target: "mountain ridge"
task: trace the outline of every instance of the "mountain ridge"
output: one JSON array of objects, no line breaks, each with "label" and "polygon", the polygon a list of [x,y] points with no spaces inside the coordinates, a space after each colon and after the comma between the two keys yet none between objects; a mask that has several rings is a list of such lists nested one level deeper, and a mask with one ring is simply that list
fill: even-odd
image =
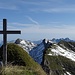
[{"label": "mountain ridge", "polygon": [[24,40],[22,39],[17,39],[15,42],[15,43],[24,49],[34,60],[36,62],[40,64],[47,74],[48,75],[75,75],[74,68],[75,70],[75,41],[71,40],[68,38],[67,39],[63,40],[65,39],[60,39],[58,43],[55,43],[55,42],[51,40],[45,39],[42,40],[41,43],[37,44],[32,43],[34,42]]},{"label": "mountain ridge", "polygon": [[[74,50],[70,50],[74,48],[75,44],[74,40],[73,43],[71,40],[71,42],[63,40],[63,41],[61,40],[58,44],[53,42],[53,41],[45,39],[42,41],[43,42],[39,44],[42,45],[43,43],[43,48],[41,48],[38,46],[36,46],[36,49],[32,49],[31,52],[31,56],[35,61],[42,65],[43,69],[46,71],[47,75],[75,75],[74,69],[75,67],[75,51]],[[72,48],[71,49],[65,45],[64,44],[65,41],[67,45],[68,43]],[[42,62],[39,63],[38,57],[39,58],[40,58],[41,57],[40,61]],[[62,43],[60,42],[62,41]]]},{"label": "mountain ridge", "polygon": [[55,43],[59,43],[61,41],[71,42],[75,42],[75,40],[72,40],[68,38],[60,38],[58,39],[54,38],[50,41],[53,41]]}]

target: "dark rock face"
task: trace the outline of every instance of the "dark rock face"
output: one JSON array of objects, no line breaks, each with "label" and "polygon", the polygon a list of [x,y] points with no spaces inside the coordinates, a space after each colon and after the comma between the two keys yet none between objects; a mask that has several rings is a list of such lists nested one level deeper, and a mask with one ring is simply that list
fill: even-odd
[{"label": "dark rock face", "polygon": [[19,43],[23,40],[18,38],[15,42],[17,44],[21,44]]},{"label": "dark rock face", "polygon": [[49,66],[50,62],[49,64],[47,60],[44,60],[44,64],[43,62],[42,67],[47,74],[48,75],[50,75],[50,70]]},{"label": "dark rock face", "polygon": [[44,39],[43,42],[45,49],[49,48],[52,44],[53,43],[48,40]]},{"label": "dark rock face", "polygon": [[[57,69],[57,70],[54,69],[53,71],[50,67],[50,61],[46,59],[44,61],[44,65],[43,63],[42,67],[47,74],[48,75],[61,75],[60,71],[62,71]],[[62,73],[62,75],[63,75],[63,74]]]},{"label": "dark rock face", "polygon": [[43,55],[43,52],[45,48],[43,43],[39,44],[36,48],[35,46],[29,53],[32,58],[37,62],[40,64],[41,64]]},{"label": "dark rock face", "polygon": [[29,53],[34,60],[40,64],[42,64],[44,60],[44,56],[46,48],[47,48],[53,43],[49,42],[49,40],[44,39],[41,43],[32,49]]}]

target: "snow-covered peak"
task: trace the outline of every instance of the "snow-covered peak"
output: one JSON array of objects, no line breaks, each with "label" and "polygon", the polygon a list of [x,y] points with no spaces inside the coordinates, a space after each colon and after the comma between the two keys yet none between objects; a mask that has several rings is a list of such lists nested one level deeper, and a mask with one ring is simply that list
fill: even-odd
[{"label": "snow-covered peak", "polygon": [[46,39],[42,40],[46,43],[49,41]]},{"label": "snow-covered peak", "polygon": [[43,39],[43,41],[45,44],[49,43],[53,43],[51,40],[47,39]]},{"label": "snow-covered peak", "polygon": [[25,44],[27,43],[23,40],[19,43],[21,44]]},{"label": "snow-covered peak", "polygon": [[14,42],[23,48],[27,53],[30,53],[28,52],[36,46],[33,42],[32,44],[32,42],[20,39],[18,39]]},{"label": "snow-covered peak", "polygon": [[49,54],[48,55],[52,56],[56,56],[60,55],[70,59],[73,61],[75,61],[75,52],[66,48],[67,49],[64,49],[56,44],[54,44],[55,48],[51,48],[51,50]]}]

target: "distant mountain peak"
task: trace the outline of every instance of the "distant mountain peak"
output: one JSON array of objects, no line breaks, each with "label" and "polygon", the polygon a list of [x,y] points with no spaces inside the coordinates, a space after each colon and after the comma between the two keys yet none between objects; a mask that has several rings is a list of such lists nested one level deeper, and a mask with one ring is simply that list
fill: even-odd
[{"label": "distant mountain peak", "polygon": [[29,52],[29,53],[34,60],[40,64],[41,64],[43,60],[43,56],[44,50],[50,46],[50,44],[51,46],[53,42],[47,39],[43,39],[42,42],[35,47],[30,51]]},{"label": "distant mountain peak", "polygon": [[33,42],[25,40],[19,38],[14,42],[23,48],[28,54],[30,50],[36,46],[37,45],[33,43]]},{"label": "distant mountain peak", "polygon": [[21,44],[19,43],[23,40],[19,38],[14,42],[17,44]]},{"label": "distant mountain peak", "polygon": [[74,42],[74,40],[72,40],[67,37],[68,38],[61,38],[57,39],[53,38],[51,41],[53,41],[55,43],[59,43],[61,41],[72,42]]},{"label": "distant mountain peak", "polygon": [[43,39],[43,41],[45,44],[49,43],[53,43],[51,40],[47,39]]}]

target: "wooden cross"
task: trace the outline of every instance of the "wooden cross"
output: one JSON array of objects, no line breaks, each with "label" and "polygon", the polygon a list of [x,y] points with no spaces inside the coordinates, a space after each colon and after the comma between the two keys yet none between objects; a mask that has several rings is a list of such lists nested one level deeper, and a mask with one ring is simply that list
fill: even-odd
[{"label": "wooden cross", "polygon": [[6,66],[7,66],[7,34],[21,34],[21,31],[11,31],[13,30],[9,31],[7,29],[7,20],[5,19],[3,19],[3,31],[0,31],[0,34],[3,34],[3,65]]}]

